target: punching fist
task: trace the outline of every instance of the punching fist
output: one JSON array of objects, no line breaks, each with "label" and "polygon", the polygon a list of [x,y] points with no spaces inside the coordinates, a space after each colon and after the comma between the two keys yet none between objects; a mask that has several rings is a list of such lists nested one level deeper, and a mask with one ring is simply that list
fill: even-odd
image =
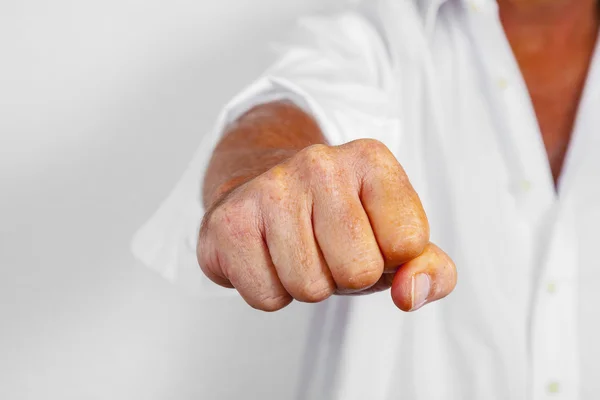
[{"label": "punching fist", "polygon": [[377,141],[365,139],[338,146],[312,145],[227,193],[210,207],[203,220],[198,243],[198,259],[203,272],[215,283],[236,289],[250,306],[265,311],[279,310],[295,299],[302,302],[320,302],[334,294],[347,295],[367,294],[391,288],[391,296],[397,307],[405,311],[413,311],[427,303],[443,298],[455,288],[457,272],[452,261],[444,252],[429,241],[429,225],[419,198],[400,164],[386,146]]}]

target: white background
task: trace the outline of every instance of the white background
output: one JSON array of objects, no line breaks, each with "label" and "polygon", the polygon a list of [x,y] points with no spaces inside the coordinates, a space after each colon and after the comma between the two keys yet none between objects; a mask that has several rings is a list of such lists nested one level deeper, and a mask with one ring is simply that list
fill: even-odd
[{"label": "white background", "polygon": [[295,304],[278,314],[263,314],[250,309],[238,299],[201,300],[189,297],[134,261],[129,250],[131,235],[158,206],[185,168],[202,135],[207,132],[224,102],[259,74],[269,62],[268,43],[280,36],[298,14],[329,8],[340,0],[124,0],[84,1],[0,0],[0,399],[293,399],[310,306]]}]

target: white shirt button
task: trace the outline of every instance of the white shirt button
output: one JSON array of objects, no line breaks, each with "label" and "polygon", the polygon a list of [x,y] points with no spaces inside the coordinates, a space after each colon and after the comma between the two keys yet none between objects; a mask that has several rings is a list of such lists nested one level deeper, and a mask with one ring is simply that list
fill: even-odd
[{"label": "white shirt button", "polygon": [[506,78],[502,77],[499,77],[497,81],[497,85],[500,89],[504,90],[508,88],[509,84],[508,80]]},{"label": "white shirt button", "polygon": [[480,10],[479,6],[473,1],[469,1],[469,4],[468,2],[470,9],[474,12],[479,12]]},{"label": "white shirt button", "polygon": [[522,180],[520,184],[521,190],[524,192],[529,192],[532,188],[532,182],[528,180]]},{"label": "white shirt button", "polygon": [[557,286],[555,282],[548,282],[546,286],[546,289],[548,293],[552,294],[556,292],[557,290]]},{"label": "white shirt button", "polygon": [[547,392],[550,394],[558,394],[560,391],[560,386],[559,382],[555,381],[553,381],[549,383],[547,387]]}]

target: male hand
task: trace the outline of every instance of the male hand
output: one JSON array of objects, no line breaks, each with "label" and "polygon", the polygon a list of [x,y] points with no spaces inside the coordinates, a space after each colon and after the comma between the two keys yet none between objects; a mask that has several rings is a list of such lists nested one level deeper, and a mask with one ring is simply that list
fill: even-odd
[{"label": "male hand", "polygon": [[250,306],[265,311],[277,311],[295,300],[312,303],[322,301],[334,294],[366,294],[391,288],[392,298],[397,307],[405,311],[413,311],[430,302],[443,298],[455,288],[456,270],[451,258],[429,241],[429,225],[420,201],[398,161],[382,143],[372,140],[358,140],[339,146],[313,145],[226,194],[207,211],[203,221],[198,244],[198,259],[203,272],[215,283],[236,289]]}]

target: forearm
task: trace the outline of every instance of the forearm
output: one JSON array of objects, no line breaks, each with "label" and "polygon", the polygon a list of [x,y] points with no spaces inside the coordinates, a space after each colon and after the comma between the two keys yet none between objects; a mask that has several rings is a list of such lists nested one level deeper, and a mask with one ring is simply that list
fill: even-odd
[{"label": "forearm", "polygon": [[272,167],[284,161],[306,147],[315,144],[325,144],[326,141],[319,127],[312,117],[290,102],[272,102],[253,108],[229,126],[214,151],[204,179],[203,190],[203,199],[204,205],[207,209],[225,193],[263,173]]}]

